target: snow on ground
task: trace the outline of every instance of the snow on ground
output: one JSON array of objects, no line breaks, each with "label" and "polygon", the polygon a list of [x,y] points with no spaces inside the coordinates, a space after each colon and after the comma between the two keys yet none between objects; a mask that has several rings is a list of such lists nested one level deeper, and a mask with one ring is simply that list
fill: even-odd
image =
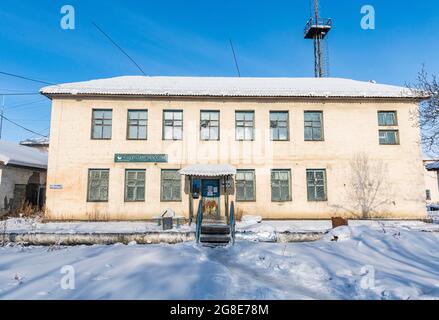
[{"label": "snow on ground", "polygon": [[[209,299],[439,299],[439,234],[392,226],[381,229],[359,226],[338,228],[326,235],[323,240],[312,243],[288,244],[261,243],[238,241],[235,247],[214,249],[198,246],[193,243],[174,245],[129,246],[117,245],[109,246],[44,248],[40,247],[12,247],[0,248],[0,299]],[[63,276],[60,271],[66,264],[75,268],[75,290],[62,290],[59,284]],[[337,237],[339,241],[330,241]]]},{"label": "snow on ground", "polygon": [[[42,223],[35,219],[15,218],[6,221],[6,231],[9,233],[37,233],[90,234],[95,233],[99,234],[106,233],[131,233],[162,232],[162,228],[155,223],[149,222],[64,222]],[[260,224],[258,219],[249,219],[242,222],[238,222],[236,229],[238,233],[252,233],[259,234],[260,238],[265,238],[269,239],[275,237],[275,233],[290,232],[320,232],[324,233],[328,231],[332,228],[332,224],[330,220],[304,220],[282,221],[262,221]],[[399,220],[391,221],[363,221],[349,220],[350,226],[367,226],[379,230],[385,227],[395,227],[422,231],[439,232],[439,214],[436,220],[438,224],[432,224],[419,221],[403,221]],[[174,229],[170,232],[186,232],[195,231],[195,226],[182,225],[178,228],[174,223]]]},{"label": "snow on ground", "polygon": [[[6,220],[6,232],[11,233],[24,233],[61,234],[93,234],[118,233],[123,234],[130,233],[163,232],[163,229],[157,223],[149,222],[55,222],[43,223],[36,219],[16,218]],[[174,229],[169,232],[187,232],[194,231],[194,226],[190,227],[187,225],[183,225],[178,228],[174,223]]]}]

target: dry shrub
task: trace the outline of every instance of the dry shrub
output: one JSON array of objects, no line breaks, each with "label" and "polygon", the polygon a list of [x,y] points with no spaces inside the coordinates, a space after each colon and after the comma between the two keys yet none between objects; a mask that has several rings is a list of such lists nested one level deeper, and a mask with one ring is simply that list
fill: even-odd
[{"label": "dry shrub", "polygon": [[244,214],[244,210],[243,210],[239,208],[238,207],[235,211],[235,217],[236,221],[241,221]]}]

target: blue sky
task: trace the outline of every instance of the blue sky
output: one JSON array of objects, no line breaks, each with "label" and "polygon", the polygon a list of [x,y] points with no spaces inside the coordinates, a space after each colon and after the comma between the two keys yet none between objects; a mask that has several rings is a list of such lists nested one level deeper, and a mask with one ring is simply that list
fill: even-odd
[{"label": "blue sky", "polygon": [[[134,75],[139,73],[135,66],[95,29],[91,22],[97,23],[137,61],[148,75],[235,76],[236,71],[228,39],[233,39],[242,75],[267,77],[272,76],[313,76],[312,43],[303,39],[303,28],[310,14],[310,0],[209,0],[172,0],[162,1],[114,0],[110,1],[0,0],[0,71],[18,74],[55,83],[68,82],[123,75]],[[384,0],[321,0],[322,16],[334,18],[334,28],[329,37],[330,76],[341,77],[401,85],[414,80],[423,62],[431,73],[439,74],[439,40],[435,34],[439,20],[439,2],[435,0],[410,1]],[[6,96],[6,109],[5,116],[30,129],[45,134],[49,134],[50,102],[40,95],[25,96]],[[0,75],[0,93],[37,92],[43,85]],[[366,4],[374,6],[376,11],[376,31],[360,29],[361,7]],[[76,12],[76,30],[60,29],[61,7],[67,4],[74,5]],[[17,141],[34,135],[8,123],[4,123],[3,140]]]}]

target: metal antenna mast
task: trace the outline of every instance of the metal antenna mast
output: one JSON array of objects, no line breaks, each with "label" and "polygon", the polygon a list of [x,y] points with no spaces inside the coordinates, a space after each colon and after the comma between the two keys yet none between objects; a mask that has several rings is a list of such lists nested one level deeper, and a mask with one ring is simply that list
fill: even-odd
[{"label": "metal antenna mast", "polygon": [[331,29],[332,27],[332,19],[322,18],[320,17],[319,8],[319,0],[314,0],[313,13],[312,11],[311,16],[306,25],[305,30],[305,39],[312,39],[314,43],[314,51],[315,77],[320,78],[328,75],[328,71],[326,65],[325,50],[323,50],[323,41]]}]

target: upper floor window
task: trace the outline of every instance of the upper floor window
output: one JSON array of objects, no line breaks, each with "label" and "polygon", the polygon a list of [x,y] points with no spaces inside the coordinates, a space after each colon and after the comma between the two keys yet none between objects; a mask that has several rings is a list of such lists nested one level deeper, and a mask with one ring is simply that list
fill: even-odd
[{"label": "upper floor window", "polygon": [[289,140],[289,113],[287,112],[270,112],[270,122],[271,140],[274,141],[285,141]]},{"label": "upper floor window", "polygon": [[236,176],[236,201],[256,201],[255,188],[255,170],[238,170]]},{"label": "upper floor window", "polygon": [[254,111],[237,111],[236,114],[236,140],[241,141],[253,141],[254,139],[254,132],[255,116]]},{"label": "upper floor window", "polygon": [[317,111],[306,111],[304,115],[305,129],[305,141],[322,141],[324,140],[323,131],[323,112]]},{"label": "upper floor window", "polygon": [[398,125],[397,116],[397,112],[395,111],[380,111],[379,110],[378,115],[379,126],[396,126]]},{"label": "upper floor window", "polygon": [[128,110],[128,130],[127,134],[129,140],[147,140],[147,130],[148,114],[148,110]]},{"label": "upper floor window", "polygon": [[291,201],[292,198],[291,193],[291,170],[272,170],[271,177],[272,201],[277,202],[284,202]]},{"label": "upper floor window", "polygon": [[308,201],[327,201],[327,194],[326,189],[327,191],[326,180],[326,170],[322,169],[323,170],[317,170],[313,169],[311,170],[307,170],[307,179]]},{"label": "upper floor window", "polygon": [[183,140],[183,111],[179,110],[180,111],[164,111],[163,128],[163,140]]},{"label": "upper floor window", "polygon": [[108,202],[109,184],[109,174],[110,170],[106,169],[90,169],[88,175],[87,202]]},{"label": "upper floor window", "polygon": [[92,139],[101,140],[107,140],[111,139],[112,135],[112,109],[105,110],[101,109],[94,109],[92,113]]},{"label": "upper floor window", "polygon": [[220,140],[219,130],[220,130],[220,111],[201,111],[200,132],[201,140],[207,141],[212,140],[216,141]]},{"label": "upper floor window", "polygon": [[397,145],[400,143],[399,138],[399,134],[398,130],[380,130],[379,133],[379,137],[380,145]]}]

